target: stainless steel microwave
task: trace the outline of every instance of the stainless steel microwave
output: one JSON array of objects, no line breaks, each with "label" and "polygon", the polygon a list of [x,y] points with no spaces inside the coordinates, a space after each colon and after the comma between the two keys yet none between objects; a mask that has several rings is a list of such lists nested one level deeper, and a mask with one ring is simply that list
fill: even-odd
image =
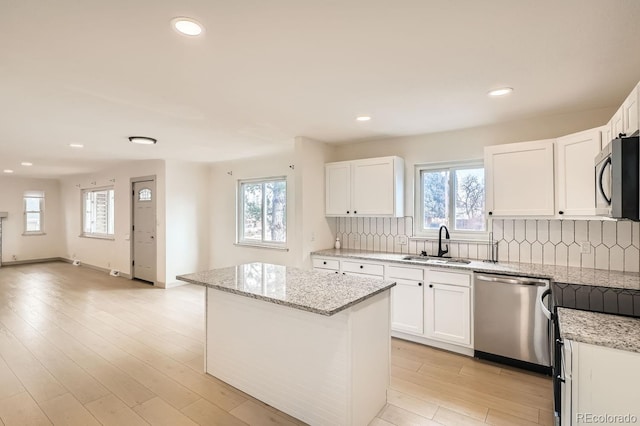
[{"label": "stainless steel microwave", "polygon": [[638,136],[626,137],[622,136],[610,142],[595,158],[596,210],[597,215],[620,219],[640,220],[640,205],[639,201],[640,177],[639,151],[640,143]]}]

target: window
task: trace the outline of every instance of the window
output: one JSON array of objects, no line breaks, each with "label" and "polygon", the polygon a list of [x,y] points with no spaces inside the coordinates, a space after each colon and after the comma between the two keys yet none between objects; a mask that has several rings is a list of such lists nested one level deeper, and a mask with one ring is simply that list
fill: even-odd
[{"label": "window", "polygon": [[243,244],[274,246],[284,246],[286,242],[286,212],[287,208],[286,183],[286,178],[281,177],[272,179],[239,181],[238,232],[238,243]]},{"label": "window", "polygon": [[35,235],[44,233],[44,192],[40,191],[27,191],[24,195],[24,235]]},{"label": "window", "polygon": [[447,226],[450,231],[458,233],[477,234],[486,232],[484,168],[481,163],[458,163],[449,165],[419,166],[416,175],[418,181],[415,188],[420,188],[416,198],[416,234],[426,236],[434,235],[442,225]]},{"label": "window", "polygon": [[114,188],[98,188],[100,189],[86,190],[82,190],[83,210],[83,236],[102,238],[113,238],[114,234]]}]

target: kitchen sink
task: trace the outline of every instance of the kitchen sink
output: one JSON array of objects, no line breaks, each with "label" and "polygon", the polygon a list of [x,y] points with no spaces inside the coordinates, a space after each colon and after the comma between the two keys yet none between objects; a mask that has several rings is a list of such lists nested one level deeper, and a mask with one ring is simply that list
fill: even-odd
[{"label": "kitchen sink", "polygon": [[466,259],[452,258],[445,257],[427,256],[406,256],[401,259],[406,260],[423,262],[427,264],[471,264],[471,261]]}]

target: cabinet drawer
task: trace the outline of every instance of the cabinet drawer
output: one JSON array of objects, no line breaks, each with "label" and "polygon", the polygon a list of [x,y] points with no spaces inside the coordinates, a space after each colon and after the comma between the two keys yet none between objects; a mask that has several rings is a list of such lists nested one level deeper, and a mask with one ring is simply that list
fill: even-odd
[{"label": "cabinet drawer", "polygon": [[428,281],[431,283],[439,283],[460,286],[470,287],[471,280],[471,276],[469,274],[461,273],[451,272],[440,270],[435,270],[433,269],[428,271]]},{"label": "cabinet drawer", "polygon": [[355,272],[343,272],[343,275],[355,277],[365,278],[377,280],[382,280],[384,276],[378,275],[373,275]]},{"label": "cabinet drawer", "polygon": [[418,281],[422,281],[424,277],[424,273],[423,269],[391,266],[387,266],[387,276],[390,278],[397,278]]},{"label": "cabinet drawer", "polygon": [[316,268],[328,269],[335,270],[339,270],[339,261],[334,259],[313,258],[313,267]]},{"label": "cabinet drawer", "polygon": [[373,275],[384,276],[384,269],[383,265],[375,264],[350,262],[348,261],[342,261],[342,268],[343,272],[352,272]]},{"label": "cabinet drawer", "polygon": [[327,274],[339,274],[339,271],[334,269],[315,268],[314,267],[314,271]]}]

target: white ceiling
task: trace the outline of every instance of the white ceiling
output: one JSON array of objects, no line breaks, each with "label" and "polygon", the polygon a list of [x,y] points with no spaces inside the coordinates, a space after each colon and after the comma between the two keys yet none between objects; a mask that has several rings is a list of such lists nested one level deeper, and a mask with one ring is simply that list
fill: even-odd
[{"label": "white ceiling", "polygon": [[[52,176],[90,171],[122,160],[159,158],[204,161],[218,161],[275,152],[290,146],[296,135],[332,142],[339,142],[433,132],[618,105],[640,78],[640,0],[385,0],[59,0],[0,0],[0,169],[15,168],[17,175]],[[186,38],[171,30],[170,19],[185,15],[199,20],[207,30],[202,38]],[[492,100],[485,95],[489,89],[506,85],[516,88],[513,96]],[[135,146],[126,141],[129,135],[145,135],[159,139],[157,146]],[[360,114],[372,115],[373,121],[361,123],[353,119]],[[70,150],[68,143],[84,143],[84,150]],[[18,163],[31,160],[35,165],[27,170]]]}]

